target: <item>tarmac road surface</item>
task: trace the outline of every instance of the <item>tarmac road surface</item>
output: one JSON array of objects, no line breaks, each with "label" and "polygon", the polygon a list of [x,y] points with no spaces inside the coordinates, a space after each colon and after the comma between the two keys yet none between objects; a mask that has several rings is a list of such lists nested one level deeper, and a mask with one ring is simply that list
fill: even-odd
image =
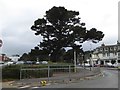
[{"label": "tarmac road surface", "polygon": [[104,76],[100,77],[98,77],[88,80],[79,81],[74,83],[73,81],[73,83],[65,84],[61,84],[49,85],[45,87],[41,87],[44,88],[118,88],[118,71],[116,70],[108,70],[104,68],[103,70],[102,68],[102,70],[104,74]]}]

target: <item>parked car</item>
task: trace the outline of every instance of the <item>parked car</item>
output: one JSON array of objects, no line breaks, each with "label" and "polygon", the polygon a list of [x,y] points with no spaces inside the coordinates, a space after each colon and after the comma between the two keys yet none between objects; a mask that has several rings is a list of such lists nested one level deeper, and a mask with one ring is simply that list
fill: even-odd
[{"label": "parked car", "polygon": [[81,65],[84,66],[85,64],[85,67],[89,67],[92,66],[88,63],[86,63]]},{"label": "parked car", "polygon": [[118,68],[120,65],[120,63],[116,63],[112,65],[114,66],[112,67],[114,67]]},{"label": "parked car", "polygon": [[48,62],[47,61],[43,61],[40,63],[44,64],[48,64]]},{"label": "parked car", "polygon": [[106,63],[106,66],[109,67],[113,67],[113,64],[111,63]]},{"label": "parked car", "polygon": [[94,64],[94,67],[100,67],[100,64]]},{"label": "parked car", "polygon": [[25,61],[24,64],[32,64],[34,62],[30,61]]},{"label": "parked car", "polygon": [[7,61],[9,62],[5,62],[4,65],[13,65],[15,63],[11,61]]},{"label": "parked car", "polygon": [[34,64],[40,64],[40,62],[38,61]]},{"label": "parked car", "polygon": [[16,64],[24,64],[24,61],[17,61]]},{"label": "parked car", "polygon": [[4,66],[4,62],[1,61],[0,63],[0,67],[3,66]]}]

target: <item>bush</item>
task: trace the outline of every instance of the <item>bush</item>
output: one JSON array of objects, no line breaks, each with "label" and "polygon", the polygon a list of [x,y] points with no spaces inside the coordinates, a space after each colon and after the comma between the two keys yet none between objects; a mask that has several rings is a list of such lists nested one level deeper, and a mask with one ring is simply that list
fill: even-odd
[{"label": "bush", "polygon": [[2,68],[2,79],[19,79],[20,75],[20,67],[18,66],[6,66]]},{"label": "bush", "polygon": [[[21,71],[21,77],[22,79],[29,78],[37,78],[48,77],[48,68],[47,70],[48,66],[46,65],[21,65],[23,66],[19,65],[12,65],[10,66],[6,66],[2,68],[2,78],[3,80],[6,79],[4,80],[9,79],[20,79],[20,73]],[[52,77],[54,72],[59,72],[57,73],[62,72],[69,72],[69,68],[68,64],[67,66],[65,65],[58,65],[60,66],[56,65],[51,65],[53,66],[50,66],[49,76]],[[74,70],[74,66],[71,66],[70,69],[71,67],[71,72],[75,71]],[[21,68],[25,70],[19,71],[22,69]],[[32,70],[27,70],[27,69],[31,69]]]},{"label": "bush", "polygon": [[[13,65],[9,66],[6,66],[2,68],[2,79],[4,80],[9,79],[7,80],[11,79],[9,80],[14,79],[20,79],[20,72],[21,66],[19,65]],[[35,78],[48,77],[48,70],[47,69],[45,70],[25,70],[21,71],[22,78]],[[38,69],[41,68],[45,68],[47,66],[39,66],[40,67],[38,68],[38,66],[27,66],[28,67],[24,67],[24,69],[27,68],[31,68],[36,69],[34,68]],[[53,74],[51,69],[50,72],[49,76],[51,77]]]},{"label": "bush", "polygon": [[[25,70],[23,71],[22,72],[22,79],[27,78],[39,78],[48,77],[48,70]],[[52,71],[50,71],[49,76],[52,77],[53,75]]]}]

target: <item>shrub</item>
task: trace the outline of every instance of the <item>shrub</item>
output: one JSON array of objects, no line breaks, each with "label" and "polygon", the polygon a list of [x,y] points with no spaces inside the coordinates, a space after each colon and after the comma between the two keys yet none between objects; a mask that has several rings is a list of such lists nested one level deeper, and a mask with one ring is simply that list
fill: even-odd
[{"label": "shrub", "polygon": [[[47,77],[48,75],[48,70],[47,69],[43,70],[27,70],[19,71],[21,70],[21,66],[19,65],[13,65],[9,66],[6,66],[2,68],[2,78],[3,80],[10,79],[20,79],[20,71],[21,73],[22,78],[36,78]],[[47,66],[39,66],[39,68],[36,66],[26,66],[28,67],[24,67],[24,69],[27,68],[37,69],[41,68],[45,68]],[[50,70],[49,76],[51,77],[53,74],[52,70]]]},{"label": "shrub", "polygon": [[20,75],[20,67],[18,66],[5,66],[7,67],[3,67],[2,70],[2,79],[19,79]]}]

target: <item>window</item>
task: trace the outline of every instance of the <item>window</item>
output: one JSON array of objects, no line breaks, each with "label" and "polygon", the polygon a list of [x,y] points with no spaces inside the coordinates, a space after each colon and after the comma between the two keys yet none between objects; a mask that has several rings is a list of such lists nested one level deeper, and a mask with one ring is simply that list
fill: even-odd
[{"label": "window", "polygon": [[103,57],[105,57],[105,53],[103,53]]},{"label": "window", "polygon": [[102,51],[102,48],[100,48],[100,51]]},{"label": "window", "polygon": [[120,50],[120,46],[118,46],[118,50]]},{"label": "window", "polygon": [[120,63],[120,60],[118,60],[118,63]]},{"label": "window", "polygon": [[113,51],[113,47],[111,47],[110,50]]},{"label": "window", "polygon": [[107,53],[107,56],[110,56],[110,53]]},{"label": "window", "polygon": [[107,63],[109,63],[109,60],[104,61]]},{"label": "window", "polygon": [[114,55],[117,55],[117,52],[114,52]]},{"label": "window", "polygon": [[106,46],[105,51],[108,51],[108,48]]}]

